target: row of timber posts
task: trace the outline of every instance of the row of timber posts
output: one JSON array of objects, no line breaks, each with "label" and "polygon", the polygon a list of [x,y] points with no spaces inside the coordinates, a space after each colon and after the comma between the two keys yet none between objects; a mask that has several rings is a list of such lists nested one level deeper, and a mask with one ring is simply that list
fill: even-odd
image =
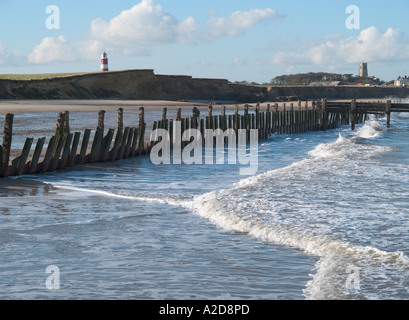
[{"label": "row of timber posts", "polygon": [[[259,102],[255,107],[246,104],[242,107],[244,112],[240,113],[239,106],[235,104],[234,113],[227,115],[225,106],[221,106],[221,115],[214,115],[214,105],[209,105],[206,117],[200,117],[200,111],[194,106],[191,117],[186,117],[182,118],[180,108],[177,110],[175,119],[167,119],[167,108],[163,108],[162,113],[162,117],[160,121],[155,121],[153,125],[153,131],[157,134],[156,129],[164,129],[169,135],[170,144],[172,148],[176,136],[173,133],[175,121],[180,122],[180,127],[182,133],[189,129],[198,129],[203,137],[205,137],[205,130],[209,129],[214,130],[220,129],[224,132],[229,129],[233,129],[236,133],[241,129],[247,130],[247,137],[250,137],[250,130],[257,129],[259,140],[266,140],[271,133],[286,134],[294,134],[312,131],[323,131],[352,123],[353,129],[356,123],[362,123],[365,119],[366,114],[356,114],[353,107],[354,101],[352,103],[351,109],[347,114],[339,112],[329,112],[327,109],[327,100],[323,98],[320,102],[313,101],[310,105],[307,101],[303,104],[300,100],[298,103],[283,104],[281,109],[277,102],[274,105],[268,104],[265,111],[261,111]],[[161,138],[157,136],[152,136],[152,144],[159,143]],[[189,141],[180,141],[182,146],[189,143]],[[250,108],[254,108],[254,112],[249,112]],[[182,136],[177,138],[181,140]]]},{"label": "row of timber posts", "polygon": [[[27,138],[19,156],[11,160],[11,146],[13,134],[13,114],[6,114],[3,137],[3,143],[0,147],[0,177],[25,174],[45,173],[74,166],[73,165],[117,160],[137,156],[148,153],[153,145],[161,140],[152,135],[151,141],[145,141],[146,126],[144,114],[145,110],[142,106],[139,110],[139,124],[135,127],[124,127],[123,120],[123,108],[118,109],[117,130],[110,128],[106,130],[104,122],[105,111],[101,110],[98,114],[98,124],[91,142],[92,129],[85,129],[83,135],[79,132],[70,132],[69,111],[59,113],[57,120],[55,133],[46,144],[46,137],[39,138],[33,151],[31,149],[33,142],[33,138]],[[158,132],[154,129],[163,129],[168,132],[172,148],[175,138],[182,139],[173,133],[175,121],[179,124],[182,133],[189,129],[197,129],[205,138],[205,129],[226,131],[230,129],[237,133],[241,129],[246,129],[248,140],[252,129],[258,130],[258,140],[266,140],[271,133],[284,134],[294,134],[312,131],[323,131],[343,125],[350,125],[353,131],[356,124],[364,122],[366,118],[367,112],[361,102],[358,109],[356,100],[352,100],[349,105],[336,106],[332,103],[328,103],[325,98],[320,101],[289,103],[284,103],[280,108],[278,104],[267,104],[266,110],[262,111],[260,105],[252,106],[245,103],[242,114],[238,105],[234,106],[234,113],[227,114],[226,107],[222,106],[220,115],[214,115],[214,105],[209,105],[206,116],[201,118],[199,108],[194,106],[191,117],[182,117],[182,109],[178,107],[175,119],[167,119],[167,108],[163,108],[161,120],[153,122],[153,132]],[[381,114],[386,114],[388,129],[390,126],[390,119],[391,111],[396,112],[396,105],[392,111],[391,100],[385,104],[380,102],[373,104]],[[181,141],[182,147],[190,141]],[[407,108],[409,113],[409,106],[404,105],[401,109]]]},{"label": "row of timber posts", "polygon": [[50,138],[46,146],[46,137],[39,138],[33,152],[31,150],[34,138],[26,138],[23,149],[21,151],[19,156],[11,160],[11,146],[13,134],[13,126],[14,114],[7,114],[5,120],[3,138],[3,143],[0,147],[0,177],[4,177],[16,175],[42,173],[68,168],[78,164],[82,164],[118,160],[144,154],[148,151],[145,145],[145,135],[146,125],[144,115],[144,108],[139,108],[139,122],[137,127],[123,127],[123,108],[118,109],[118,121],[116,129],[108,129],[105,135],[105,130],[104,121],[105,111],[101,110],[98,114],[98,122],[93,139],[91,149],[89,147],[92,131],[91,129],[85,129],[81,139],[81,132],[71,132],[69,122],[69,112],[67,111],[58,114],[55,135]]}]

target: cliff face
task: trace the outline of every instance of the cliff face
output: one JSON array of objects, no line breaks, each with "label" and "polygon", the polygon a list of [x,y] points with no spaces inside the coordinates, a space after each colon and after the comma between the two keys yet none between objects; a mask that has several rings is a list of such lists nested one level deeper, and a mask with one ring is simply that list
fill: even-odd
[{"label": "cliff face", "polygon": [[129,71],[98,73],[93,73],[82,75],[48,79],[16,81],[12,80],[0,80],[0,98],[5,99],[84,99],[115,98],[119,99],[123,98],[130,99],[150,99],[155,97],[161,93],[157,85],[157,80],[152,70],[129,70]]},{"label": "cliff face", "polygon": [[223,79],[200,79],[187,76],[175,76],[155,75],[153,70],[125,70],[121,71],[85,74],[58,78],[35,80],[0,80],[0,99],[119,99],[152,100],[156,99],[177,100],[181,99],[192,100],[213,100],[243,102],[257,102],[293,99],[319,99],[323,98],[350,99],[381,98],[392,97],[405,98],[409,96],[409,89],[399,88],[351,87],[277,87],[267,88],[232,84]]}]

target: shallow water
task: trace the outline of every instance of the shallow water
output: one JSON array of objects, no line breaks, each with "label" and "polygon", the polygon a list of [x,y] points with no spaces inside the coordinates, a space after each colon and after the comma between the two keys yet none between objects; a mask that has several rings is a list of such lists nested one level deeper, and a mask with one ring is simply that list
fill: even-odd
[{"label": "shallow water", "polygon": [[[272,135],[269,140],[259,145],[259,171],[254,177],[239,176],[239,165],[152,165],[148,158],[122,160],[108,166],[88,166],[83,170],[38,175],[30,178],[51,184],[57,189],[27,193],[24,197],[15,196],[1,198],[0,241],[2,248],[0,272],[0,297],[6,299],[40,298],[77,299],[89,298],[104,299],[402,299],[408,299],[409,253],[407,230],[409,215],[409,199],[408,194],[409,124],[405,115],[394,115],[391,130],[385,129],[385,119],[371,119],[352,132],[348,126],[329,131],[292,135]],[[58,266],[60,273],[60,290],[48,290],[45,285],[48,265]]]}]

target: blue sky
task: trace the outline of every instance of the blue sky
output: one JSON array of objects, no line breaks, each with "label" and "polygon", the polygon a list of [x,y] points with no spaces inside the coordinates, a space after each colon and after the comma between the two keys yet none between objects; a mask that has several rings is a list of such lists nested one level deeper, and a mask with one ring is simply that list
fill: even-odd
[{"label": "blue sky", "polygon": [[[283,74],[310,72],[358,73],[359,62],[368,62],[369,74],[389,81],[403,75],[409,75],[409,2],[405,0],[384,1],[378,0],[312,0],[308,1],[296,0],[281,1],[253,0],[218,1],[212,0],[117,0],[113,1],[19,0],[0,0],[0,74],[17,73],[81,72],[98,71],[100,67],[99,59],[103,49],[108,52],[110,70],[137,69],[154,69],[156,74],[181,74],[195,77],[224,78],[233,81],[247,80],[262,83]],[[46,23],[47,19],[55,26],[56,20],[49,20],[57,16],[55,11],[47,14],[45,9],[52,4],[59,9],[59,29],[48,29]],[[359,18],[359,29],[348,28],[345,21],[353,14]],[[346,7],[355,5],[359,12],[346,13]],[[353,27],[358,27],[355,19]]]}]

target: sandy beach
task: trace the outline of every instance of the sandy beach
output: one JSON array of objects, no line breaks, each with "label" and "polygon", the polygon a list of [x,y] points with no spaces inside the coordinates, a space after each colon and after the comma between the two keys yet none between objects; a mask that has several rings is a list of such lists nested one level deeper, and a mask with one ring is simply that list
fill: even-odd
[{"label": "sandy beach", "polygon": [[199,102],[187,102],[167,101],[157,100],[153,101],[147,100],[0,100],[0,114],[12,113],[16,114],[23,113],[46,112],[60,112],[64,111],[77,112],[98,112],[99,110],[112,111],[117,111],[120,107],[130,111],[137,111],[140,107],[144,107],[148,110],[159,110],[164,107],[173,108],[192,108],[193,106],[206,107],[209,103]]},{"label": "sandy beach", "polygon": [[[223,105],[229,110],[234,109],[236,103],[229,101],[190,101],[186,102],[161,100],[63,100],[0,100],[0,115],[11,113],[17,114],[24,113],[47,112],[61,112],[65,111],[74,112],[97,112],[103,110],[110,112],[117,111],[119,107],[127,111],[138,111],[140,107],[144,107],[146,111],[157,111],[166,106],[169,110],[180,108],[187,110],[197,107],[201,110],[207,110],[207,108],[212,102],[215,106],[215,110]],[[266,108],[267,104],[272,104],[276,103],[267,101],[260,103],[261,108]],[[281,108],[285,102],[278,102]],[[257,104],[251,103],[250,108]],[[365,99],[359,101],[373,101]],[[288,107],[291,102],[286,102]],[[295,106],[298,102],[293,102]],[[238,105],[242,107],[244,103]],[[372,99],[377,101],[380,99]],[[309,105],[312,105],[310,100]],[[302,103],[304,107],[305,102]]]}]

